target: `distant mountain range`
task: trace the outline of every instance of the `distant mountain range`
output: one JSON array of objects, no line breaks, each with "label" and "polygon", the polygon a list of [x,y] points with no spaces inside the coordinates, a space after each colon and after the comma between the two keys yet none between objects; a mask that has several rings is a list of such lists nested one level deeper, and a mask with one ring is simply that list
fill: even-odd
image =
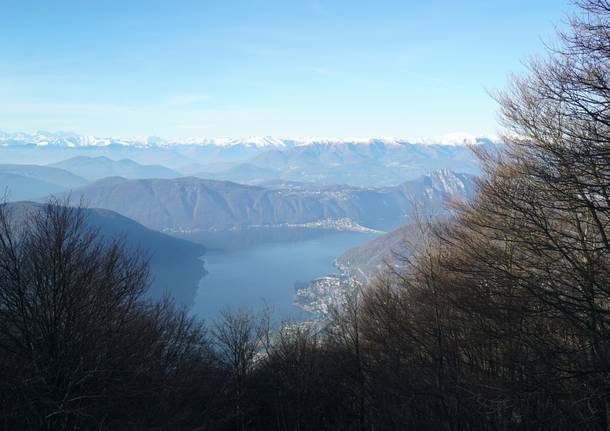
[{"label": "distant mountain range", "polygon": [[[445,169],[474,174],[480,174],[480,165],[468,145],[496,146],[492,140],[461,134],[412,142],[400,139],[331,140],[325,139],[281,139],[269,137],[240,139],[193,139],[175,142],[152,138],[130,140],[109,138],[98,138],[69,133],[38,132],[34,134],[0,133],[0,156],[5,163],[53,164],[90,179],[116,175],[132,178],[169,178],[181,175],[193,175],[201,178],[231,181],[253,185],[272,180],[296,181],[324,184],[345,184],[366,187],[393,186],[438,169]],[[90,170],[79,166],[81,162],[92,162],[95,166]],[[128,163],[154,166],[131,168]],[[99,157],[105,157],[108,166],[103,167]],[[72,159],[84,156],[88,159]]]},{"label": "distant mountain range", "polygon": [[318,144],[326,145],[339,144],[353,144],[384,143],[390,145],[394,144],[417,143],[428,145],[459,146],[470,144],[476,144],[489,139],[484,137],[478,137],[465,133],[453,133],[434,138],[429,138],[413,141],[404,139],[386,138],[348,139],[317,139],[313,138],[301,139],[287,139],[268,136],[241,138],[192,138],[180,140],[166,140],[158,137],[132,138],[99,137],[78,134],[73,132],[61,132],[38,131],[34,133],[28,133],[20,132],[12,133],[0,131],[0,146],[8,147],[13,146],[62,147],[76,148],[91,147],[124,146],[148,148],[173,146],[177,145],[194,146],[227,147],[288,148]]},{"label": "distant mountain range", "polygon": [[87,184],[87,180],[68,171],[59,168],[47,166],[16,164],[0,164],[0,194],[10,200],[21,200],[34,199],[49,194],[53,194],[60,193],[73,188],[81,187]]},{"label": "distant mountain range", "polygon": [[[206,250],[202,245],[167,235],[147,228],[138,223],[115,212],[101,209],[84,209],[86,220],[92,228],[99,229],[100,234],[106,239],[117,238],[124,238],[127,247],[131,250],[140,250],[150,256],[151,286],[149,295],[154,298],[159,298],[168,293],[180,304],[192,304],[201,277],[205,274],[203,261],[200,259]],[[27,212],[37,210],[41,208],[40,204],[29,202],[8,203],[8,210],[14,214],[16,220],[24,220]]]},{"label": "distant mountain range", "polygon": [[[478,161],[467,145],[413,144],[406,142],[372,140],[365,143],[345,142],[316,142],[279,149],[270,149],[250,159],[246,162],[231,165],[223,169],[209,170],[193,174],[199,177],[233,181],[256,185],[263,181],[278,179],[328,184],[347,184],[366,187],[395,185],[438,169],[451,169],[473,174],[480,174],[480,167]],[[495,145],[490,141],[481,141],[477,144],[490,146]]]},{"label": "distant mountain range", "polygon": [[404,183],[398,186],[379,188],[364,188],[341,185],[327,186],[289,183],[280,188],[252,186],[223,181],[206,180],[193,177],[170,179],[149,179],[131,180],[117,177],[104,179],[71,191],[72,199],[83,199],[90,207],[110,209],[135,220],[150,228],[161,231],[177,233],[191,233],[205,231],[227,231],[294,226],[330,226],[333,220],[340,224],[343,231],[349,219],[353,224],[356,231],[361,228],[386,229],[407,222],[415,206],[421,211],[430,214],[440,211],[448,198],[466,198],[474,192],[474,176],[441,170]]},{"label": "distant mountain range", "polygon": [[[373,234],[392,231],[345,253],[336,260],[341,272],[339,277],[327,276],[309,293],[331,289],[336,284],[349,287],[354,279],[367,282],[387,263],[395,264],[393,252],[409,254],[401,238],[409,234],[414,210],[426,216],[445,215],[447,200],[468,200],[475,192],[475,178],[481,171],[470,144],[492,149],[499,145],[486,138],[458,135],[414,143],[403,140],[383,139],[351,140],[293,140],[264,137],[239,140],[190,140],[174,144],[154,137],[141,140],[102,139],[67,133],[6,134],[0,133],[0,190],[9,201],[32,200],[43,202],[51,195],[86,204],[91,222],[106,236],[124,235],[128,245],[152,252],[151,269],[154,279],[152,295],[158,297],[167,289],[182,303],[192,303],[199,280],[203,274],[203,246],[227,252],[267,242],[288,242],[317,238],[330,232],[348,231]],[[18,203],[24,208],[35,208],[37,204]]]},{"label": "distant mountain range", "polygon": [[60,162],[52,164],[49,166],[60,168],[71,172],[89,180],[96,180],[111,176],[119,176],[131,179],[142,178],[175,178],[183,175],[176,171],[160,165],[143,165],[129,159],[123,159],[116,161],[104,156],[93,157],[81,156],[77,156]]},{"label": "distant mountain range", "polygon": [[23,164],[0,164],[0,173],[7,174],[12,174],[35,179],[51,183],[64,188],[70,188],[82,186],[87,183],[87,180],[64,169],[54,167]]}]

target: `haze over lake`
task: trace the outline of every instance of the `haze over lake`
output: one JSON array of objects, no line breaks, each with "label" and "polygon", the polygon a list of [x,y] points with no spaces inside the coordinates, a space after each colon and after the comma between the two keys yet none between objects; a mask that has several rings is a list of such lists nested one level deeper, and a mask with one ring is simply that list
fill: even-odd
[{"label": "haze over lake", "polygon": [[246,246],[242,249],[222,250],[210,250],[204,257],[207,274],[200,281],[192,312],[207,319],[216,317],[221,309],[228,307],[237,308],[243,307],[261,308],[266,302],[282,317],[306,317],[304,312],[292,305],[295,291],[295,283],[307,283],[315,279],[338,271],[333,265],[334,259],[348,249],[373,238],[378,235],[353,232],[328,232],[316,238],[306,238],[292,242],[269,242]]}]

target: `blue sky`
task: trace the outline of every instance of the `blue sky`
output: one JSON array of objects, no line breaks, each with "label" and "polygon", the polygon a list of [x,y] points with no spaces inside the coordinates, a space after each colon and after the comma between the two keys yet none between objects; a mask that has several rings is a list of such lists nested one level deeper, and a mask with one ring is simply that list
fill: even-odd
[{"label": "blue sky", "polygon": [[525,58],[543,53],[543,42],[553,43],[555,25],[560,25],[572,8],[567,0],[511,0],[415,1],[407,0],[209,1],[203,0],[161,1],[153,0],[55,1],[0,0],[0,131],[68,130],[101,136],[226,137],[269,135],[284,137],[365,137],[369,136],[424,137],[459,131],[481,134],[497,133],[497,107],[486,91],[503,88],[510,73],[520,71]]}]

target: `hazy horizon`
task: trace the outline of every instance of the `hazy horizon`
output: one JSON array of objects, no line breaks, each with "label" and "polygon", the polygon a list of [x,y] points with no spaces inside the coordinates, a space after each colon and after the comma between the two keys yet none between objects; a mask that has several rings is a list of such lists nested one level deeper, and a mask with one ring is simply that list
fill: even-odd
[{"label": "hazy horizon", "polygon": [[[287,136],[267,135],[221,136],[195,135],[175,138],[153,135],[130,136],[122,135],[99,135],[80,133],[73,130],[49,129],[14,130],[4,130],[0,129],[0,133],[10,137],[21,135],[35,137],[39,135],[52,135],[58,137],[64,135],[74,135],[89,138],[117,140],[126,143],[142,143],[152,139],[159,139],[164,142],[170,144],[194,143],[201,144],[217,144],[221,145],[237,143],[254,143],[262,141],[294,141],[302,143],[323,142],[342,142],[365,143],[373,140],[407,142],[411,143],[456,145],[473,141],[477,139],[499,140],[499,134],[471,133],[467,131],[455,131],[433,136]],[[95,140],[88,144],[95,145]]]}]

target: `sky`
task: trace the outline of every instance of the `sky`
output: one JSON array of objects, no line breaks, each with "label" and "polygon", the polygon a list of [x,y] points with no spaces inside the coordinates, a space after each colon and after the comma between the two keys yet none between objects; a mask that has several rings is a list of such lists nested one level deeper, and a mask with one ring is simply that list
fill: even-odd
[{"label": "sky", "polygon": [[378,137],[430,137],[458,131],[492,136],[498,132],[496,103],[488,93],[504,88],[510,73],[522,73],[524,60],[544,53],[545,43],[553,44],[556,26],[560,27],[573,8],[567,0],[370,0],[253,0],[97,1],[75,0],[0,0],[0,131],[63,130],[92,135],[126,137],[158,136],[170,139],[193,137],[241,137],[254,136],[347,138]]}]

